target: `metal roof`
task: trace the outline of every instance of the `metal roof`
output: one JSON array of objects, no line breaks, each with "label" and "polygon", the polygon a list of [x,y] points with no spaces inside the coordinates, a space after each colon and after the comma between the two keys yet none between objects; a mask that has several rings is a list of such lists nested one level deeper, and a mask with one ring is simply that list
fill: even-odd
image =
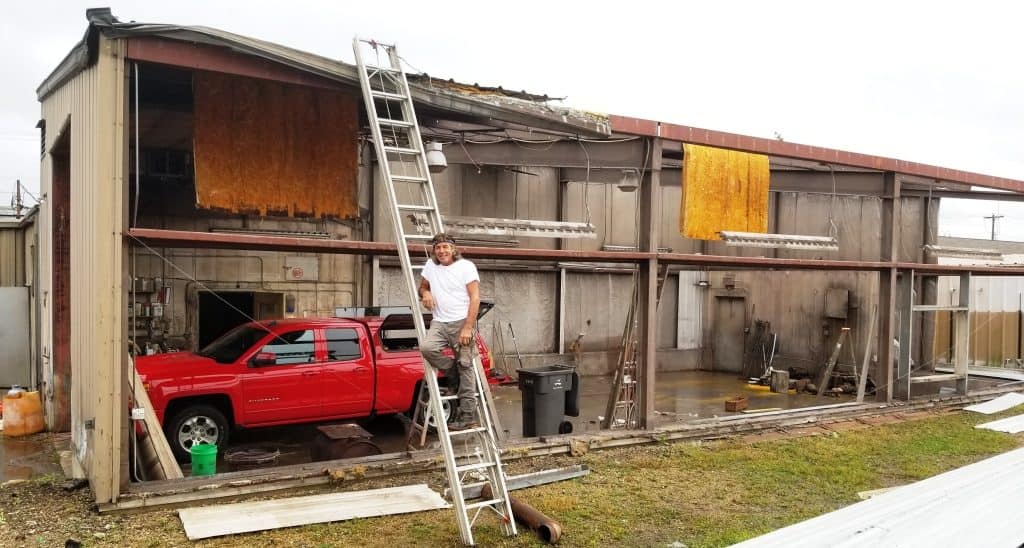
[{"label": "metal roof", "polygon": [[[262,58],[355,87],[360,86],[357,66],[278,44],[208,27],[145,23],[121,23],[107,8],[87,9],[88,28],[84,37],[36,90],[40,101],[94,61],[97,34],[101,33],[111,38],[157,37],[200,44],[225,47],[237,52]],[[414,101],[434,109],[592,137],[610,136],[611,126],[606,117],[573,109],[546,104],[546,97],[518,92],[506,92],[498,88],[484,88],[421,76],[409,78]]]},{"label": "metal roof", "polygon": [[1019,547],[1024,536],[1024,520],[1020,520],[1021,506],[1024,501],[1024,447],[887,492],[869,499],[741,543],[734,547],[785,548],[834,546],[873,548],[879,546],[919,547],[956,546]]}]

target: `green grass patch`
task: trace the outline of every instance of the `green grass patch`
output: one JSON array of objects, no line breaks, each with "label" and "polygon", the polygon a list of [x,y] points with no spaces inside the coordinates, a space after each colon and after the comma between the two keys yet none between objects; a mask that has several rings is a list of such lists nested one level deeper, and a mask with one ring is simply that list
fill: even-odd
[{"label": "green grass patch", "polygon": [[[1024,437],[974,429],[975,424],[1021,412],[1012,410],[992,417],[960,412],[937,415],[929,418],[826,435],[750,443],[736,441],[690,444],[658,444],[605,451],[593,451],[578,460],[590,465],[592,474],[579,479],[517,491],[512,494],[559,521],[563,528],[562,546],[664,546],[677,541],[691,548],[725,546],[858,502],[857,492],[909,483],[1016,448],[1024,442]],[[213,540],[209,544],[247,546],[458,546],[459,538],[452,511],[447,510],[310,526]],[[517,538],[504,537],[494,514],[485,510],[473,530],[478,546],[540,546],[535,534],[522,530]]]}]

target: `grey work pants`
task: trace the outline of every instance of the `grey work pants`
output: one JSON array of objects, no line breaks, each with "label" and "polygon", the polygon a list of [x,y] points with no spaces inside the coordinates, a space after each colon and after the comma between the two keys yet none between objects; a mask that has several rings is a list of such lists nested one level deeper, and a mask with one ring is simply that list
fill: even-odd
[{"label": "grey work pants", "polygon": [[[476,406],[475,384],[473,359],[478,353],[474,335],[474,341],[465,346],[459,344],[459,335],[465,320],[450,322],[443,322],[432,320],[429,327],[426,338],[420,349],[425,360],[436,369],[444,371],[448,374],[448,370],[457,365],[459,378],[459,415],[465,417],[473,417]],[[455,355],[455,359],[446,356],[442,353],[445,348],[451,348]]]}]

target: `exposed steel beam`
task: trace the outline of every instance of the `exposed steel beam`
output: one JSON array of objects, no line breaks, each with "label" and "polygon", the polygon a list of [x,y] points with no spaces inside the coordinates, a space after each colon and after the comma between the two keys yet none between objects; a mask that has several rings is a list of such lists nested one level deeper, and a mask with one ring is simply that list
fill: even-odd
[{"label": "exposed steel beam", "polygon": [[612,132],[644,136],[660,137],[666,140],[705,145],[782,157],[802,159],[918,176],[944,181],[948,181],[1024,193],[1024,181],[987,175],[895,159],[757,137],[615,115],[610,115]]},{"label": "exposed steel beam", "polygon": [[330,89],[351,89],[338,82],[309,73],[287,67],[269,60],[235,52],[223,47],[155,37],[135,37],[127,39],[127,55],[129,59],[200,70],[210,71],[275,81],[292,84]]},{"label": "exposed steel beam", "polygon": [[[559,250],[552,249],[504,248],[464,246],[461,251],[474,258],[565,261],[592,263],[633,263],[654,258],[667,264],[713,269],[797,270],[885,271],[892,268],[914,270],[916,274],[937,275],[954,275],[967,272],[983,276],[1024,276],[1024,266],[995,266],[949,265],[871,261],[856,261],[724,256],[695,254]],[[391,243],[345,240],[328,240],[307,238],[135,228],[125,234],[130,243],[142,243],[151,247],[215,249],[393,256],[397,254],[395,245]]]}]

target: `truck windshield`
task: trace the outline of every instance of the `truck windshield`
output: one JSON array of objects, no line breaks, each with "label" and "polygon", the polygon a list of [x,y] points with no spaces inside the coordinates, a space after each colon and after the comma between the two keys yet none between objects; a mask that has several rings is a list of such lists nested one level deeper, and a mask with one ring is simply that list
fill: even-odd
[{"label": "truck windshield", "polygon": [[212,359],[220,363],[234,363],[245,351],[249,349],[266,335],[269,331],[261,325],[245,325],[237,328],[220,337],[201,350],[198,354]]}]

